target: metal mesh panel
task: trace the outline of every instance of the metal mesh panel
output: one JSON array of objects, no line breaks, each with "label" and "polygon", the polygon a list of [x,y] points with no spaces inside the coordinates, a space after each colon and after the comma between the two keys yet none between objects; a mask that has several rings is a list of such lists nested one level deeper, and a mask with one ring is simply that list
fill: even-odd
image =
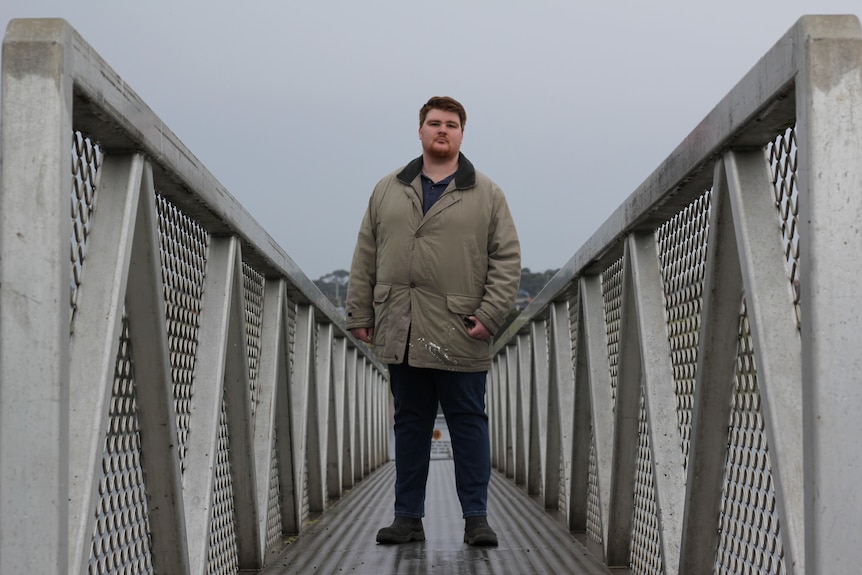
[{"label": "metal mesh panel", "polygon": [[645,406],[644,391],[641,387],[638,433],[637,463],[635,472],[634,503],[631,542],[631,569],[633,574],[664,575],[661,548],[661,541],[654,484],[654,473],[649,435],[649,423]]},{"label": "metal mesh panel", "polygon": [[[567,505],[568,497],[566,490],[566,486],[568,482],[570,468],[566,466],[565,453],[562,448],[559,452],[559,458],[558,458],[560,485],[559,485],[557,501],[557,509],[562,510],[566,510],[568,509]],[[568,511],[566,516],[568,519]]]},{"label": "metal mesh panel", "polygon": [[720,540],[716,558],[716,572],[720,574],[746,575],[751,574],[784,574],[783,549],[776,507],[776,496],[772,482],[770,461],[760,404],[760,396],[753,347],[746,309],[743,303],[740,321],[736,376],[735,376],[729,432],[728,450],[719,522]]},{"label": "metal mesh panel", "polygon": [[603,542],[601,513],[598,483],[598,468],[596,455],[595,438],[591,427],[588,480],[588,488],[586,530],[588,537],[593,541],[600,544]]},{"label": "metal mesh panel", "polygon": [[301,515],[300,513],[301,519],[300,526],[303,526],[310,517],[310,507],[308,483],[309,479],[308,466],[308,454],[306,451],[303,463],[304,470],[303,477],[302,494]]},{"label": "metal mesh panel", "polygon": [[293,385],[295,369],[295,355],[297,323],[297,304],[293,301],[288,299],[287,306],[287,328],[288,350],[288,382],[289,386]]},{"label": "metal mesh panel", "polygon": [[232,575],[238,571],[238,558],[230,452],[230,439],[225,401],[223,398],[218,432],[217,451],[215,462],[215,476],[211,522],[210,527],[207,571],[208,575]]},{"label": "metal mesh panel", "polygon": [[665,300],[665,310],[677,404],[677,415],[685,466],[687,466],[693,415],[699,333],[700,329],[711,192],[706,191],[656,231]]},{"label": "metal mesh panel", "polygon": [[270,454],[270,487],[269,491],[267,515],[266,548],[269,551],[279,551],[280,545],[283,532],[283,527],[281,517],[281,498],[278,468],[278,451],[277,432],[273,437],[272,446]]},{"label": "metal mesh panel", "polygon": [[245,324],[249,367],[250,405],[252,421],[254,420],[258,398],[258,370],[260,355],[261,330],[263,314],[264,296],[264,277],[243,262],[243,279],[245,306]]},{"label": "metal mesh panel", "polygon": [[578,355],[578,339],[580,316],[580,295],[577,290],[569,297],[567,305],[571,350],[573,362],[571,367],[573,372],[577,363]]},{"label": "metal mesh panel", "polygon": [[177,420],[178,450],[182,470],[184,473],[193,389],[193,378],[198,340],[198,332],[209,236],[200,225],[181,212],[158,193],[156,197],[162,274],[163,278],[172,384]]},{"label": "metal mesh panel", "polygon": [[73,326],[77,308],[77,293],[83,279],[83,268],[90,226],[90,216],[95,207],[98,184],[103,155],[100,149],[87,137],[76,131],[73,135],[73,140],[71,164],[72,174],[71,207],[71,239],[70,244],[71,266],[71,326]]},{"label": "metal mesh panel", "polygon": [[[611,378],[611,395],[615,401],[620,336],[622,297],[623,259],[619,258],[602,273],[602,290],[608,351],[609,367]],[[602,530],[598,481],[598,470],[596,458],[594,433],[591,427],[591,440],[587,516],[587,534],[595,542],[602,543]]]},{"label": "metal mesh panel", "polygon": [[[289,382],[288,384],[289,388],[295,385],[294,379],[295,369],[295,355],[297,331],[297,318],[298,304],[291,300],[288,300],[287,310],[288,314],[288,340]],[[308,469],[307,454],[303,463],[304,469],[301,504],[300,515],[300,525],[304,524],[309,517],[308,484]]]},{"label": "metal mesh panel", "polygon": [[[244,263],[244,289],[246,304],[246,324],[250,374],[252,418],[255,418],[258,395],[257,378],[260,353],[261,330],[263,314],[264,290],[264,277]],[[270,454],[270,477],[266,525],[266,551],[272,553],[280,551],[283,531],[281,508],[281,496],[279,475],[278,440],[278,431],[274,430]],[[280,390],[279,393],[285,393],[289,390]]]},{"label": "metal mesh panel", "polygon": [[797,151],[795,127],[790,127],[780,134],[767,146],[770,160],[776,205],[778,213],[789,277],[794,289],[794,304],[796,309],[797,327],[801,322],[799,304],[800,289],[799,250],[800,240],[798,222],[799,193],[796,174],[797,166]]},{"label": "metal mesh panel", "polygon": [[118,573],[153,573],[147,499],[141,459],[140,431],[138,422],[132,353],[127,321],[124,316],[116,364],[102,466],[91,551],[89,559],[89,573],[102,575]]},{"label": "metal mesh panel", "polygon": [[619,351],[622,301],[623,259],[620,258],[602,273],[602,289],[605,317],[609,364],[611,380],[612,401],[615,401]]},{"label": "metal mesh panel", "polygon": [[[547,382],[541,383],[535,381],[535,366],[539,364],[549,366],[550,349],[548,345],[542,346],[543,358],[537,355],[538,349],[531,335],[530,348],[534,357],[531,361],[533,372],[530,376],[532,388],[536,385],[547,385]],[[528,473],[531,477],[534,475],[539,476],[537,480],[529,479],[530,483],[539,488],[534,493],[530,493],[543,501],[545,496],[545,483],[548,469],[541,464],[534,467],[530,467]],[[530,418],[532,429],[528,431],[528,441],[530,445],[528,449],[528,467],[529,465],[529,452],[539,453],[539,434],[537,413],[533,412]],[[544,342],[550,342],[550,322],[546,321],[539,324],[544,331]],[[547,405],[537,405],[529,408],[532,410],[544,410],[547,417]],[[529,402],[535,401],[535,392],[531,390]]]},{"label": "metal mesh panel", "polygon": [[[567,302],[568,322],[571,350],[571,356],[573,360],[571,368],[574,373],[577,357],[578,341],[579,309],[580,305],[577,291],[569,297]],[[568,502],[569,492],[566,487],[570,480],[571,469],[565,467],[565,453],[561,453],[560,462],[561,468],[560,477],[563,484],[560,488],[559,501],[559,509],[569,510]],[[571,429],[563,429],[562,432],[563,437],[571,437]],[[561,406],[560,410],[573,409],[575,406]]]}]

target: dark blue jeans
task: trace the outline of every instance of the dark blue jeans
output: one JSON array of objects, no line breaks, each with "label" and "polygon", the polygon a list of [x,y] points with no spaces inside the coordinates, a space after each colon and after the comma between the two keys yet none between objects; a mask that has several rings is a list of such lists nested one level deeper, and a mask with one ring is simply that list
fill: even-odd
[{"label": "dark blue jeans", "polygon": [[433,429],[439,403],[445,415],[453,448],[456,488],[461,505],[463,517],[486,516],[488,485],[491,473],[488,419],[485,409],[486,372],[457,372],[411,367],[405,364],[389,364],[391,390],[394,398],[396,476],[395,493],[395,515],[418,518],[423,517]]}]

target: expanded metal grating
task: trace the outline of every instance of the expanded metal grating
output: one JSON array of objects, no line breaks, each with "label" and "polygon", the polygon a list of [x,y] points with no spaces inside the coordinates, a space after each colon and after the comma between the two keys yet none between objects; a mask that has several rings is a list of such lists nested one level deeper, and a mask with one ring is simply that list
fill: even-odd
[{"label": "expanded metal grating", "polygon": [[207,571],[208,575],[234,575],[238,569],[238,553],[230,453],[230,439],[226,406],[223,397],[218,431],[217,450],[215,461],[215,479],[213,489],[212,511],[209,538]]},{"label": "expanded metal grating", "polygon": [[600,498],[598,484],[598,469],[595,442],[595,437],[591,426],[588,480],[587,514],[586,521],[586,533],[591,540],[599,544],[603,544]]},{"label": "expanded metal grating", "polygon": [[[251,414],[256,426],[257,407],[259,391],[257,386],[264,308],[264,300],[265,278],[244,262],[243,272],[248,355],[249,355]],[[266,523],[266,549],[268,554],[274,554],[282,548],[283,527],[281,510],[282,498],[279,473],[278,430],[275,428],[270,451],[270,477]],[[296,322],[289,319],[289,331],[292,339]],[[287,389],[277,390],[277,393],[288,393]],[[294,319],[296,314],[290,314]]]},{"label": "expanded metal grating", "polygon": [[795,127],[790,127],[780,134],[767,146],[772,173],[776,207],[778,211],[780,227],[789,277],[793,288],[797,322],[798,327],[801,321],[799,308],[800,292],[799,246],[800,242],[798,222],[799,193],[796,174],[797,166],[797,151]]},{"label": "expanded metal grating", "polygon": [[297,330],[297,304],[293,301],[288,299],[287,311],[288,367],[288,377],[289,385],[293,385],[293,375],[295,372],[295,349]]},{"label": "expanded metal grating", "polygon": [[308,454],[306,450],[304,461],[303,459],[303,470],[304,468],[303,477],[302,493],[301,514],[301,525],[305,525],[310,516],[310,507],[308,483],[309,479],[308,466]]},{"label": "expanded metal grating", "polygon": [[557,501],[557,509],[562,510],[567,510],[568,495],[567,494],[567,485],[570,469],[566,464],[565,452],[561,449],[559,452],[559,458],[558,458],[560,485],[559,485]]},{"label": "expanded metal grating", "polygon": [[696,372],[707,244],[711,191],[706,191],[658,229],[656,233],[665,301],[665,314],[669,340],[677,406],[677,415],[685,466],[687,466],[690,444],[691,427],[693,418]]},{"label": "expanded metal grating", "polygon": [[[571,350],[572,364],[570,367],[572,371],[572,379],[574,382],[574,373],[577,360],[579,319],[579,293],[576,289],[573,294],[568,297],[567,304],[567,315]],[[565,482],[569,482],[570,475],[572,471],[571,467],[567,468],[565,464],[565,454],[561,449],[560,460],[560,464],[561,468],[560,477],[564,483],[560,488],[559,500],[558,504],[560,510],[565,510],[569,508],[569,491]],[[570,435],[570,430],[563,429],[561,434],[565,437]],[[574,409],[574,406],[561,406],[561,409]]]},{"label": "expanded metal grating", "polygon": [[70,245],[71,267],[71,292],[70,296],[71,312],[71,325],[73,328],[77,307],[77,293],[83,279],[83,271],[90,226],[90,215],[95,208],[99,177],[103,154],[99,147],[88,137],[75,130],[72,140],[71,168],[72,172],[71,207],[71,238]]},{"label": "expanded metal grating", "polygon": [[243,290],[245,302],[245,316],[246,336],[249,368],[250,402],[251,416],[254,421],[258,397],[258,373],[261,344],[261,329],[264,310],[264,277],[247,264],[243,262]]},{"label": "expanded metal grating", "polygon": [[[118,573],[153,573],[147,499],[143,469],[133,364],[128,322],[124,315],[116,361],[98,490],[92,541],[88,561],[88,572],[94,575],[104,575]],[[91,228],[91,216],[96,207],[97,193],[104,154],[95,142],[80,132],[74,130],[72,141],[71,237],[70,241],[71,271],[70,294],[71,316],[71,330],[74,331],[78,291],[83,281],[88,241]]]},{"label": "expanded metal grating", "polygon": [[193,378],[197,352],[198,336],[209,236],[201,226],[182,212],[161,195],[157,194],[156,199],[162,273],[163,278],[172,384],[177,419],[178,451],[183,472],[184,472],[193,392]]},{"label": "expanded metal grating", "polygon": [[769,455],[762,414],[753,345],[747,314],[744,303],[740,314],[737,364],[729,426],[728,450],[719,522],[720,542],[716,557],[716,573],[729,575],[784,574],[783,550]]},{"label": "expanded metal grating", "polygon": [[605,318],[609,365],[611,380],[612,401],[615,404],[621,332],[621,321],[624,260],[620,258],[606,269],[602,274],[602,290]]},{"label": "expanded metal grating", "polygon": [[283,532],[283,527],[281,515],[281,497],[278,467],[279,466],[277,432],[273,436],[272,445],[270,455],[270,487],[268,497],[268,501],[266,527],[266,545],[267,553],[280,551]]},{"label": "expanded metal grating", "polygon": [[136,388],[128,323],[124,316],[110,404],[108,429],[106,434],[101,477],[99,481],[98,500],[95,511],[95,523],[88,567],[90,575],[155,573],[150,551],[151,543],[145,482],[142,466],[142,457],[139,426],[137,417]]},{"label": "expanded metal grating", "polygon": [[[733,391],[726,466],[719,523],[720,543],[716,555],[716,572],[723,574],[786,574],[783,556],[783,548],[767,439],[765,432],[755,358],[746,305],[743,299],[740,314],[737,366]],[[799,195],[796,177],[796,143],[795,128],[790,127],[779,134],[767,147],[779,224],[778,228],[783,244],[789,280],[793,288],[797,323],[799,327],[799,295],[800,291],[798,207]]]},{"label": "expanded metal grating", "polygon": [[[622,298],[623,258],[619,258],[602,273],[602,291],[609,364],[609,369],[611,377],[611,389],[612,399],[616,398],[616,387],[620,337]],[[591,427],[591,440],[587,510],[587,536],[598,544],[603,542],[598,479],[598,470],[596,456],[595,436]]]},{"label": "expanded metal grating", "polygon": [[[294,383],[295,364],[296,360],[295,353],[295,349],[297,334],[297,320],[298,304],[292,300],[288,300],[287,311],[288,362],[289,366],[288,373],[288,386],[292,387]],[[308,484],[308,469],[307,452],[303,464],[303,474],[302,495],[300,507],[300,525],[304,524],[309,517]]]},{"label": "expanded metal grating", "polygon": [[631,541],[631,572],[637,575],[664,575],[659,518],[654,483],[654,472],[650,442],[649,425],[645,404],[643,387],[641,387],[638,432],[637,464],[635,473],[634,502]]},{"label": "expanded metal grating", "polygon": [[[530,468],[528,472],[532,486],[529,493],[544,501],[546,489],[545,485],[548,468],[543,465],[538,465]],[[538,348],[534,343],[530,346],[533,357],[531,362],[534,367],[529,377],[535,379],[535,366],[540,365],[548,366],[550,362],[550,348],[547,344]],[[532,428],[528,440],[531,444],[529,450],[533,453],[539,453],[539,441],[538,414],[533,413],[530,418]],[[533,327],[543,330],[544,342],[551,342],[550,321],[545,321],[533,325]],[[537,405],[534,409],[531,405],[530,409],[547,410],[547,405]],[[543,432],[547,435],[549,428]],[[540,351],[543,356],[538,356]],[[538,479],[532,479],[535,475]]]}]

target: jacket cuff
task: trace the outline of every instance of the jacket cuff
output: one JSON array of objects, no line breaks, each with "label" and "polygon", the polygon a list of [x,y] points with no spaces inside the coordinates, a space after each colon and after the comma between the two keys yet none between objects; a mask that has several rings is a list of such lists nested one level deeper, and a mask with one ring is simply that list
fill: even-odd
[{"label": "jacket cuff", "polygon": [[345,324],[348,329],[374,327],[374,321],[373,312],[370,314],[360,311],[348,311],[346,315],[346,320]]},{"label": "jacket cuff", "polygon": [[496,322],[489,316],[480,310],[477,310],[474,314],[479,320],[488,330],[493,337],[499,329],[500,325]]}]

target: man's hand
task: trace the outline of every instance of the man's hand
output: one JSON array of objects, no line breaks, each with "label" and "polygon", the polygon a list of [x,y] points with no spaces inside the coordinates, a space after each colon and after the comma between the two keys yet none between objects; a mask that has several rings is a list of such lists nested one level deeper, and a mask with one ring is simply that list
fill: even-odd
[{"label": "man's hand", "polygon": [[473,324],[471,325],[465,322],[465,327],[466,325],[468,335],[479,340],[487,340],[491,338],[491,334],[489,331],[476,316],[467,316],[466,319]]},{"label": "man's hand", "polygon": [[352,335],[358,340],[370,345],[373,339],[374,328],[373,327],[369,328],[355,328],[351,329]]}]

